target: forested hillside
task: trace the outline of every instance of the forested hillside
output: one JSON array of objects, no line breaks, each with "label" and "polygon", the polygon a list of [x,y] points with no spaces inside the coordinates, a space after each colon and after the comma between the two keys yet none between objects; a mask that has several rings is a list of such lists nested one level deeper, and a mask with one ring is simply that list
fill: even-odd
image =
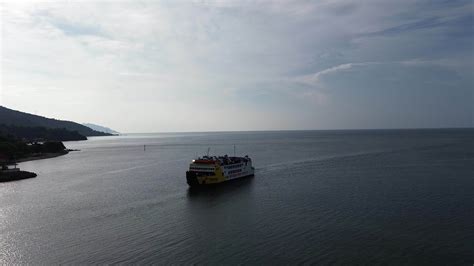
[{"label": "forested hillside", "polygon": [[53,129],[66,129],[70,131],[76,131],[80,134],[84,136],[107,136],[111,134],[96,131],[86,126],[70,121],[66,121],[53,119],[31,114],[13,110],[2,106],[0,106],[0,123],[9,126],[32,127],[41,127]]}]

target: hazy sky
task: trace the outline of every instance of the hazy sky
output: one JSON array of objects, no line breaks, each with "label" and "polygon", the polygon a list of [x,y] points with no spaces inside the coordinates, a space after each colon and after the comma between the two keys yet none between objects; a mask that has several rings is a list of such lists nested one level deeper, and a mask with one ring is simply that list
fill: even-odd
[{"label": "hazy sky", "polygon": [[125,132],[292,129],[387,128],[414,127],[457,127],[474,126],[474,1],[338,1],[178,1],[103,1],[5,2],[1,4],[1,106],[55,118],[100,124]]}]

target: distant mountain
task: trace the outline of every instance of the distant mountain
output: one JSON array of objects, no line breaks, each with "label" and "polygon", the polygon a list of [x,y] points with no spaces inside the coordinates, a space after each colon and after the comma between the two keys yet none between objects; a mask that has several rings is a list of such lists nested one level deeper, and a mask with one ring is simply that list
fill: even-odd
[{"label": "distant mountain", "polygon": [[18,111],[6,108],[7,107],[0,106],[0,124],[3,124],[11,126],[26,127],[41,127],[53,129],[66,129],[70,131],[77,131],[80,135],[87,136],[107,136],[112,135],[107,133],[96,131],[86,126],[70,121],[59,120],[53,119],[31,114]]},{"label": "distant mountain", "polygon": [[96,131],[101,132],[107,133],[110,134],[118,134],[120,133],[107,127],[102,126],[90,123],[83,123],[83,125],[88,127]]}]

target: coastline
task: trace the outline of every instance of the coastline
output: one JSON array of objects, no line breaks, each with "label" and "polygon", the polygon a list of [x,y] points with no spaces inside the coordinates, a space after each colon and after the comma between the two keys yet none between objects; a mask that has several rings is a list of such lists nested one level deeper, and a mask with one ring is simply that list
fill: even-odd
[{"label": "coastline", "polygon": [[71,150],[64,150],[64,151],[53,153],[42,153],[41,155],[37,156],[31,156],[23,158],[17,160],[17,163],[25,162],[30,161],[43,159],[47,159],[57,157],[68,154]]},{"label": "coastline", "polygon": [[[33,178],[37,177],[37,174],[33,172],[23,171],[18,169],[18,171],[16,171],[0,172],[0,183],[7,182],[15,181],[25,179]],[[52,153],[42,153],[41,155],[35,156],[31,156],[23,158],[17,160],[17,163],[19,163],[36,160],[47,159],[57,157],[68,154],[71,151],[75,151],[73,150],[67,149],[60,152]]]},{"label": "coastline", "polygon": [[37,174],[32,172],[24,171],[19,170],[19,171],[4,173],[0,173],[0,183],[4,182],[8,182],[20,180],[24,179],[33,178],[37,177]]}]

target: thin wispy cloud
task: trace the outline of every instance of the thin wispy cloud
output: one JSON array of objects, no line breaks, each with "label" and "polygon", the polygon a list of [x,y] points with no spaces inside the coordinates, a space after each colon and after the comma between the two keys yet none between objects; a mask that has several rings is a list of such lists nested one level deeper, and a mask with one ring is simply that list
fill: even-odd
[{"label": "thin wispy cloud", "polygon": [[467,63],[457,60],[444,59],[438,60],[427,60],[416,58],[414,59],[390,62],[392,61],[380,62],[368,62],[350,63],[346,63],[331,67],[317,72],[312,74],[306,75],[301,76],[294,78],[295,81],[310,85],[316,86],[320,84],[325,76],[335,75],[341,72],[353,70],[354,68],[361,67],[383,65],[397,65],[409,67],[437,67],[449,69],[456,69],[462,67],[462,65]]},{"label": "thin wispy cloud", "polygon": [[361,36],[365,36],[370,37],[370,36],[393,35],[402,34],[408,32],[420,30],[432,29],[442,27],[457,26],[461,24],[472,23],[473,21],[473,14],[466,14],[466,15],[447,17],[432,17],[426,18],[412,22],[399,25],[385,29],[373,32],[361,34]]},{"label": "thin wispy cloud", "polygon": [[327,76],[325,75],[335,74],[339,72],[349,70],[355,67],[359,67],[373,65],[382,64],[379,62],[363,62],[361,63],[348,63],[342,64],[322,70],[317,72],[313,74],[301,76],[302,77],[297,77],[296,80],[304,83],[312,85],[316,85],[320,82],[322,77]]}]

